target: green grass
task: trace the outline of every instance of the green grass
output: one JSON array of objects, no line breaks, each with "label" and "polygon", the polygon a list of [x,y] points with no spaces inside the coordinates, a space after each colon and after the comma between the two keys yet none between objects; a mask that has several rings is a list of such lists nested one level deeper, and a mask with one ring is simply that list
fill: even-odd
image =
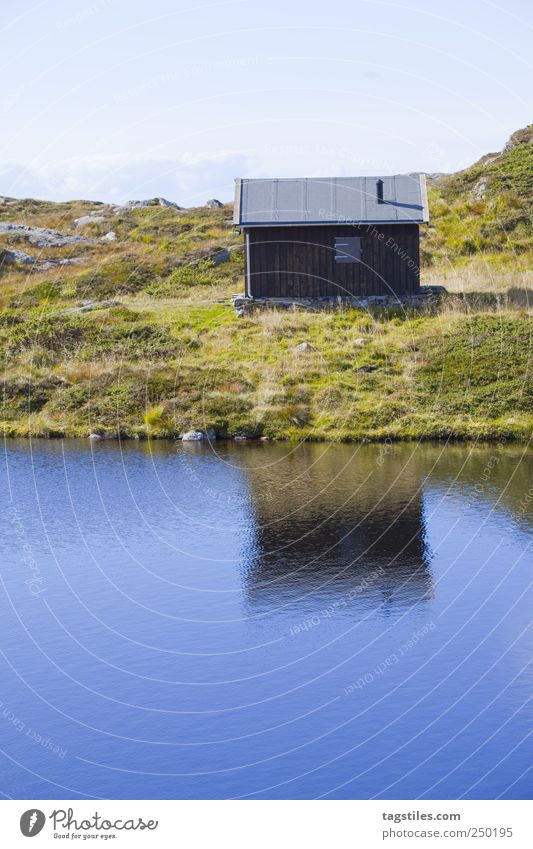
[{"label": "green grass", "polygon": [[[4,266],[0,269],[0,358],[4,377],[0,402],[0,431],[7,435],[86,436],[94,432],[136,437],[172,437],[187,429],[212,427],[220,437],[242,434],[280,439],[363,440],[438,438],[473,439],[530,438],[533,424],[531,376],[532,322],[525,273],[531,257],[531,145],[524,142],[457,175],[437,180],[430,191],[432,222],[423,238],[424,280],[449,283],[467,295],[446,297],[438,308],[423,310],[261,312],[237,319],[229,303],[230,294],[243,291],[242,239],[229,225],[230,210],[176,210],[157,207],[119,212],[87,202],[60,204],[27,200],[0,207],[0,218],[77,233],[72,220],[95,209],[107,219],[82,231],[96,236],[114,229],[117,241],[83,248],[84,264],[32,275],[27,268]],[[118,305],[81,313],[64,313],[86,301],[118,300]],[[215,264],[213,254],[232,247],[230,262]],[[481,179],[486,183],[484,199],[474,197]],[[14,246],[8,237],[1,239],[0,250]],[[309,341],[312,349],[299,353],[298,344]]]},{"label": "green grass", "polygon": [[531,237],[531,228],[533,208],[533,124],[514,135],[515,145],[506,151],[485,156],[477,163],[461,172],[430,181],[429,193],[431,220],[422,237],[422,261],[428,268],[450,265],[466,268],[480,256],[494,268],[506,271],[511,263],[514,270],[531,269],[533,255]]},{"label": "green grass", "polygon": [[[531,430],[532,393],[530,375],[531,317],[509,310],[471,315],[449,312],[435,315],[371,316],[355,309],[339,313],[260,313],[245,319],[237,319],[227,304],[191,308],[177,300],[162,313],[144,313],[135,321],[127,308],[117,308],[98,315],[31,317],[26,321],[0,328],[4,349],[4,393],[0,413],[1,428],[8,434],[59,434],[85,436],[94,431],[120,433],[126,436],[169,437],[187,429],[213,427],[219,436],[247,435],[277,438],[342,440],[443,437],[468,438],[526,437]],[[305,338],[314,348],[302,353],[294,349]]]}]

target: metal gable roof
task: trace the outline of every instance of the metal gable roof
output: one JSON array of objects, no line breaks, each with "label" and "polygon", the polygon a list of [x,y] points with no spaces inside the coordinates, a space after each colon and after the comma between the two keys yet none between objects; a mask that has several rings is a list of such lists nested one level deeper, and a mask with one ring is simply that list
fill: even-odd
[{"label": "metal gable roof", "polygon": [[[233,223],[240,226],[359,223],[421,223],[429,220],[425,176],[421,174],[376,177],[252,179],[237,179]],[[377,180],[383,181],[383,202],[377,202]]]}]

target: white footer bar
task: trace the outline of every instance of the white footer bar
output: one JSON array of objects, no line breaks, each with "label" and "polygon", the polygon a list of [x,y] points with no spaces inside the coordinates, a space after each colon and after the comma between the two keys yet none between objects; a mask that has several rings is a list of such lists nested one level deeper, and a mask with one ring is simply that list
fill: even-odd
[{"label": "white footer bar", "polygon": [[[66,845],[186,847],[197,849],[228,846],[232,849],[324,849],[390,847],[426,848],[475,846],[523,849],[533,848],[532,803],[527,801],[226,801],[169,801],[149,800],[81,801],[9,801],[0,802],[0,832],[4,847]],[[35,844],[27,844],[30,837],[35,837]]]}]

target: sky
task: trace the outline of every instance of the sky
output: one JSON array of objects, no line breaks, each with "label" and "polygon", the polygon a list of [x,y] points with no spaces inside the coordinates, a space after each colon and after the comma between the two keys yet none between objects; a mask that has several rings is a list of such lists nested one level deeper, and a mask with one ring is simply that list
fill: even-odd
[{"label": "sky", "polygon": [[213,0],[40,0],[1,0],[0,37],[3,87],[0,97],[0,195],[64,200],[78,198],[117,202],[161,195],[183,206],[200,205],[210,197],[231,200],[235,177],[336,176],[453,171],[467,166],[488,151],[499,150],[513,131],[531,122],[533,4],[528,0],[408,0],[404,2],[372,0]]}]

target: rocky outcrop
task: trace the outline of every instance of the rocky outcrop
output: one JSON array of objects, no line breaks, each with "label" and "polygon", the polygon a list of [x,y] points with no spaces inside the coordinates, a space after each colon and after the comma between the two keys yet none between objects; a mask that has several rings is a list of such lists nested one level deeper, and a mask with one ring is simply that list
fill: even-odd
[{"label": "rocky outcrop", "polygon": [[155,206],[159,206],[179,210],[183,209],[179,205],[162,197],[153,197],[155,198],[140,200],[132,200],[128,201],[123,205],[115,207],[115,213],[131,209],[141,209]]},{"label": "rocky outcrop", "polygon": [[40,248],[64,247],[67,246],[91,243],[95,243],[98,240],[79,235],[63,234],[58,231],[46,228],[36,227],[32,227],[21,224],[0,222],[0,235],[10,235],[19,236],[25,238],[33,245]]},{"label": "rocky outcrop", "polygon": [[85,262],[85,257],[79,257],[41,260],[21,250],[6,250],[0,251],[0,264],[29,265],[32,272],[46,271],[59,266],[76,265]]},{"label": "rocky outcrop", "polygon": [[69,266],[82,264],[87,260],[82,255],[81,257],[77,257],[62,259],[41,260],[37,260],[31,269],[33,272],[38,271],[46,271],[59,266]]},{"label": "rocky outcrop", "polygon": [[4,250],[0,252],[0,265],[4,263],[7,264],[19,264],[30,265],[36,262],[36,259],[29,254],[21,250]]},{"label": "rocky outcrop", "polygon": [[214,199],[210,199],[206,202],[205,206],[212,209],[218,208],[222,208],[224,205],[222,202],[217,199],[213,198]]},{"label": "rocky outcrop", "polygon": [[510,137],[503,149],[503,152],[507,152],[520,144],[531,144],[533,141],[533,123],[527,126],[514,132]]},{"label": "rocky outcrop", "polygon": [[120,306],[120,302],[115,300],[105,300],[103,301],[85,301],[79,306],[61,310],[60,314],[65,315],[89,312],[93,310],[102,309],[118,306]]},{"label": "rocky outcrop", "polygon": [[74,220],[75,228],[81,228],[87,226],[91,224],[97,224],[105,222],[105,217],[99,213],[90,213],[90,214],[83,216]]}]

